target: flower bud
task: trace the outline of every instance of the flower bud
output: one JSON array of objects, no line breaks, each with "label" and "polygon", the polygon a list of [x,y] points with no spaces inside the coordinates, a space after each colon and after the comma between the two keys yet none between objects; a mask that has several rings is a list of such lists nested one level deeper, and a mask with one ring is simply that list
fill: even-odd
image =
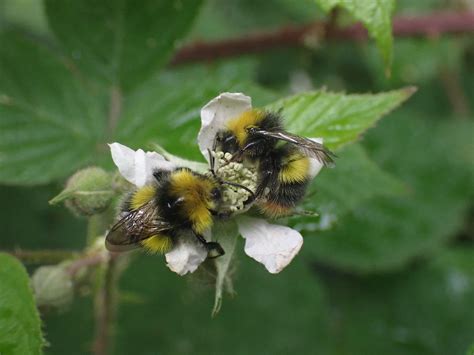
[{"label": "flower bud", "polygon": [[105,171],[98,167],[89,167],[75,173],[68,181],[64,190],[50,201],[52,205],[64,201],[66,206],[75,214],[79,216],[90,216],[104,211],[109,205],[114,195],[114,191],[112,187],[112,177]]},{"label": "flower bud", "polygon": [[72,302],[73,296],[73,283],[70,275],[62,264],[52,266],[43,266],[38,268],[34,273],[32,277],[32,284],[36,300],[38,306],[46,307],[63,308],[67,306]]}]

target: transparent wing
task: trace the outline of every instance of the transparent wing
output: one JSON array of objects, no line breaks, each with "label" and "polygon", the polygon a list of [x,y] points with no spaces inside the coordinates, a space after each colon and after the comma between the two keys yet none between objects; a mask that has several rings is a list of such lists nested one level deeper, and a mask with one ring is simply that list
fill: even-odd
[{"label": "transparent wing", "polygon": [[284,141],[291,143],[297,146],[305,155],[310,157],[315,158],[320,162],[326,166],[333,166],[336,155],[326,148],[325,148],[323,144],[314,141],[308,138],[303,137],[284,131],[275,131],[271,132],[269,131],[259,130],[254,133],[263,136],[275,138]]},{"label": "transparent wing", "polygon": [[136,209],[129,212],[117,222],[113,226],[108,233],[106,237],[106,247],[109,251],[118,252],[134,249],[140,246],[140,242],[159,233],[170,229],[171,227],[169,223],[159,219],[157,208],[153,201],[151,201]]}]

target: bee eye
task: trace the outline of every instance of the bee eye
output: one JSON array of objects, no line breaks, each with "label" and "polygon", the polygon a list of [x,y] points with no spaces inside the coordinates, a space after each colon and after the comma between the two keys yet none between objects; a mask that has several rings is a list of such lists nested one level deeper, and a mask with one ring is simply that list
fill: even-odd
[{"label": "bee eye", "polygon": [[166,205],[169,209],[174,209],[178,207],[183,204],[184,200],[185,200],[184,197],[180,197],[176,199],[174,199],[169,201]]},{"label": "bee eye", "polygon": [[226,143],[233,142],[235,141],[235,137],[232,135],[228,136],[224,141]]},{"label": "bee eye", "polygon": [[211,192],[211,195],[214,200],[217,200],[221,198],[221,191],[217,188],[213,188]]}]

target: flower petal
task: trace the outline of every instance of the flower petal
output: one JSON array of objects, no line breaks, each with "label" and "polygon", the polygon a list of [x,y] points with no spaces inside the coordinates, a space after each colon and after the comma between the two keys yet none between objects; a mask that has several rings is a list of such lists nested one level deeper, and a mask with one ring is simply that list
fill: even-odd
[{"label": "flower petal", "polygon": [[165,150],[164,148],[157,144],[152,144],[152,148],[160,154],[163,155],[166,160],[173,164],[177,167],[185,167],[197,172],[203,173],[207,172],[209,168],[208,164],[195,161],[188,160],[172,154]]},{"label": "flower petal", "polygon": [[209,158],[207,149],[212,149],[215,135],[220,130],[225,127],[226,122],[231,119],[252,108],[251,102],[251,98],[241,93],[222,93],[204,106],[201,111],[201,129],[198,135],[198,142],[201,152],[207,160]]},{"label": "flower petal", "polygon": [[303,239],[299,232],[287,226],[277,225],[271,224],[262,219],[249,217],[239,217],[237,221],[238,225],[239,231],[245,240],[245,246],[244,250],[247,255],[259,262],[263,264],[270,273],[277,273],[287,266],[302,247]]},{"label": "flower petal", "polygon": [[182,276],[188,273],[194,272],[198,267],[207,257],[207,251],[201,243],[188,238],[179,238],[174,248],[169,252],[165,254],[167,265],[172,271]]},{"label": "flower petal", "polygon": [[[310,179],[313,179],[321,170],[324,165],[324,164],[317,159],[313,158],[309,158],[310,162],[309,173]],[[311,140],[318,143],[323,143],[323,138],[308,138]]]},{"label": "flower petal", "polygon": [[174,164],[168,161],[161,155],[155,152],[145,152],[140,149],[135,151],[119,143],[113,143],[108,145],[110,146],[112,158],[119,171],[124,178],[131,183],[139,187],[141,187],[153,180],[153,171],[157,169],[166,170],[171,170],[174,168]]}]

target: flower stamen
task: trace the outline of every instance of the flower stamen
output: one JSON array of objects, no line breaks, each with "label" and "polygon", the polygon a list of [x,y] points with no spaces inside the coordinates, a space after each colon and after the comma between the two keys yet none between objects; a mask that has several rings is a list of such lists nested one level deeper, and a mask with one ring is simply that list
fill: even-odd
[{"label": "flower stamen", "polygon": [[241,185],[246,188],[225,184],[223,186],[223,209],[231,212],[235,214],[243,213],[251,207],[252,203],[246,203],[252,196],[251,191],[255,191],[257,186],[257,173],[254,166],[237,162],[229,162],[232,158],[232,154],[226,152],[219,151],[211,153],[215,159],[216,168],[215,172],[219,179],[223,181]]}]

